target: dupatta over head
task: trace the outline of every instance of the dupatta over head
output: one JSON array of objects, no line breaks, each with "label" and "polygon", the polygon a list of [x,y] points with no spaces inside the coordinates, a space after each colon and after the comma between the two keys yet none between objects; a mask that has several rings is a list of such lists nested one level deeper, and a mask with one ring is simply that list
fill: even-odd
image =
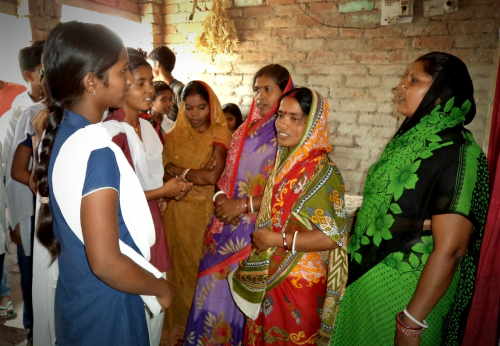
[{"label": "dupatta over head", "polygon": [[[279,146],[275,165],[269,177],[264,193],[260,211],[256,223],[256,229],[268,226],[275,232],[286,232],[289,220],[293,214],[308,230],[312,230],[313,226],[322,231],[338,244],[339,248],[330,251],[329,256],[327,290],[322,312],[321,328],[318,334],[318,340],[323,340],[325,344],[329,343],[330,337],[338,306],[337,302],[341,299],[347,278],[345,229],[344,185],[338,170],[328,157],[331,147],[329,140],[330,134],[328,124],[328,105],[325,99],[315,91],[311,90],[313,98],[311,108],[303,134],[296,147],[288,148]],[[288,252],[281,248],[271,248],[258,254],[253,253],[238,269],[230,273],[228,279],[235,302],[249,318],[254,319],[258,317],[262,302],[265,294],[281,283],[295,267],[305,253]],[[276,266],[270,266],[270,260],[281,262]],[[339,262],[338,257],[344,259]]]},{"label": "dupatta over head", "polygon": [[201,81],[197,81],[205,87],[209,95],[210,119],[210,125],[208,129],[201,133],[195,130],[190,124],[184,113],[184,105],[182,101],[180,105],[177,119],[173,127],[166,135],[165,146],[163,153],[164,160],[164,164],[171,163],[181,167],[193,169],[200,169],[209,161],[212,156],[213,148],[214,143],[222,144],[225,148],[229,147],[231,136],[227,126],[227,122],[221,108],[220,102],[210,86]]},{"label": "dupatta over head", "polygon": [[348,250],[351,256],[349,267],[349,284],[353,283],[382,261],[390,267],[396,268],[401,275],[414,275],[418,278],[433,248],[432,232],[424,230],[423,223],[433,215],[446,214],[459,214],[470,220],[474,227],[469,243],[467,254],[461,259],[459,284],[452,285],[456,291],[455,299],[444,319],[442,338],[453,344],[461,340],[472,296],[483,230],[489,201],[488,176],[486,158],[468,130],[462,126],[471,122],[475,115],[476,109],[473,96],[473,85],[466,66],[460,59],[446,53],[429,53],[443,55],[446,59],[443,67],[412,117],[407,118],[385,149],[380,158],[369,170],[365,184],[363,203],[359,212],[354,232]]}]

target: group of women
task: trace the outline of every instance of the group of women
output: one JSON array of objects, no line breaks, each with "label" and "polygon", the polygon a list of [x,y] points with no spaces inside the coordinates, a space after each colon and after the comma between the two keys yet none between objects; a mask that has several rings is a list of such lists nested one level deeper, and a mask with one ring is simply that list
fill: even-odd
[{"label": "group of women", "polygon": [[[430,53],[414,61],[398,88],[398,111],[407,117],[378,160],[368,171],[363,201],[352,237],[346,228],[345,189],[341,174],[329,157],[331,151],[327,100],[309,88],[294,88],[290,73],[281,65],[268,65],[254,74],[254,100],[246,121],[231,136],[218,98],[208,84],[194,80],[185,86],[177,120],[163,139],[141,112],[150,108],[154,94],[151,68],[141,55],[126,50],[118,36],[103,26],[73,22],[58,25],[48,36],[43,60],[46,87],[50,110],[36,170],[40,203],[37,236],[60,266],[55,302],[55,328],[58,345],[158,345],[162,323],[164,345],[390,345],[459,345],[469,310],[489,196],[486,158],[464,126],[475,116],[472,82],[463,61],[446,53]],[[431,218],[432,231],[424,231],[423,222]],[[104,123],[100,119],[107,108],[113,109]]]}]

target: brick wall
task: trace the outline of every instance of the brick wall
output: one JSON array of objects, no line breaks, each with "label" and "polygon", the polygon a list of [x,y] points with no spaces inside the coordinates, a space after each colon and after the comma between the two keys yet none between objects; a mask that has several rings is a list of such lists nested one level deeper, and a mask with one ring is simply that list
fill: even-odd
[{"label": "brick wall", "polygon": [[[339,13],[339,4],[346,4],[345,0],[267,0],[264,6],[236,8],[229,0],[227,6],[230,17],[234,19],[241,42],[233,55],[217,55],[213,61],[211,56],[196,51],[193,43],[195,33],[207,13],[197,11],[192,21],[187,21],[193,5],[187,0],[165,0],[160,12],[163,18],[162,35],[156,34],[156,45],[162,36],[162,42],[176,51],[178,62],[174,75],[185,82],[194,79],[201,79],[212,85],[222,104],[232,102],[240,105],[245,115],[251,105],[253,74],[261,67],[269,63],[279,63],[290,69],[295,85],[310,86],[318,91],[329,100],[331,139],[334,149],[331,156],[342,171],[348,193],[360,193],[369,167],[378,157],[402,120],[396,113],[392,89],[398,83],[408,64],[421,55],[434,50],[441,50],[457,55],[465,61],[471,73],[476,90],[477,116],[470,128],[479,144],[483,143],[491,98],[491,90],[497,56],[500,4],[499,0],[461,0],[458,11],[447,16],[435,17],[429,22],[423,17],[422,0],[415,1],[413,23],[369,29],[380,22],[379,2],[373,12]],[[308,6],[310,14],[316,19],[329,25],[358,27],[367,29],[336,28],[322,26],[304,14],[298,6]],[[432,31],[428,37],[422,37],[423,30]]]}]

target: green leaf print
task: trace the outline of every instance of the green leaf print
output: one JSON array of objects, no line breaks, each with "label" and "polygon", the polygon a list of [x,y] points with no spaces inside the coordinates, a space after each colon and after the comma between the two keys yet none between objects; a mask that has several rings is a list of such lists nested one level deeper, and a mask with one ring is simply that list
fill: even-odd
[{"label": "green leaf print", "polygon": [[413,253],[411,253],[409,259],[409,261],[411,265],[413,268],[417,268],[420,264],[420,261],[417,256]]},{"label": "green leaf print", "polygon": [[354,253],[354,258],[356,262],[361,263],[362,261],[362,255],[358,253]]},{"label": "green leaf print", "polygon": [[399,262],[397,266],[397,269],[400,273],[401,274],[403,273],[412,271],[413,269],[409,263],[405,262]]},{"label": "green leaf print", "polygon": [[420,238],[422,239],[422,243],[418,243],[413,246],[412,249],[415,253],[421,253],[422,255],[421,260],[423,265],[424,264],[425,264],[430,254],[432,253],[433,249],[433,240],[432,236],[424,236]]},{"label": "green leaf print", "polygon": [[390,206],[390,210],[391,210],[393,214],[401,214],[402,212],[402,211],[399,205],[395,203],[392,203]]},{"label": "green leaf print", "polygon": [[452,108],[454,104],[454,97],[450,98],[447,102],[443,111],[444,112],[446,113],[450,111]]},{"label": "green leaf print", "polygon": [[363,235],[361,239],[361,243],[362,245],[366,245],[370,244],[370,241],[368,237],[364,236]]},{"label": "green leaf print", "polygon": [[442,138],[437,135],[433,134],[433,135],[428,136],[426,139],[431,142],[440,142]]},{"label": "green leaf print", "polygon": [[389,230],[392,225],[395,221],[393,216],[387,213],[388,209],[385,201],[380,207],[380,209],[374,206],[372,210],[372,214],[371,221],[368,226],[366,233],[366,235],[373,237],[373,243],[377,246],[379,246],[382,240],[382,238],[386,240],[392,239],[392,235]]},{"label": "green leaf print", "polygon": [[389,173],[391,183],[388,185],[387,192],[394,195],[394,200],[396,201],[400,198],[403,193],[404,189],[414,189],[415,185],[418,180],[418,177],[415,173],[418,169],[422,160],[419,160],[413,163],[410,161],[405,162],[400,168],[393,171]]}]

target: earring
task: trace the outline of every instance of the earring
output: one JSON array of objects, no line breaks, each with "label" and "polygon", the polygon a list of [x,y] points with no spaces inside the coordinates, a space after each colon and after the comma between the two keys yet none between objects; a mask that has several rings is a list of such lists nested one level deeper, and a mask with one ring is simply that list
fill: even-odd
[{"label": "earring", "polygon": [[441,102],[441,98],[437,97],[439,98],[436,99],[435,106],[438,106]]},{"label": "earring", "polygon": [[94,88],[93,92],[93,96],[96,96],[96,92]]}]

